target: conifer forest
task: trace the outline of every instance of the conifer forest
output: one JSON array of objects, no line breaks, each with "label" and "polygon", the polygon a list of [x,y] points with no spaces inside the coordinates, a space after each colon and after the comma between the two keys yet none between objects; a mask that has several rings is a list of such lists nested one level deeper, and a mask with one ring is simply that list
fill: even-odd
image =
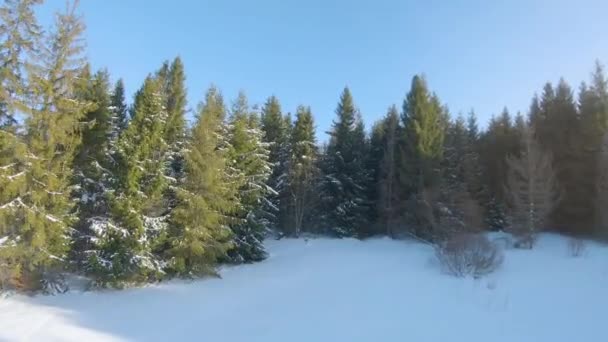
[{"label": "conifer forest", "polygon": [[[158,68],[150,71],[133,96],[127,93],[120,76],[107,69],[93,70],[85,57],[85,22],[76,4],[57,14],[51,27],[44,27],[34,11],[43,0],[5,0],[0,7],[0,290],[62,292],[66,273],[90,278],[92,288],[126,288],[178,278],[189,279],[218,276],[218,266],[256,263],[267,259],[265,240],[320,237],[365,239],[379,237],[400,240],[413,240],[436,246],[438,257],[451,273],[469,272],[450,261],[454,250],[480,247],[491,260],[473,273],[485,274],[499,261],[486,232],[508,232],[516,248],[533,249],[540,232],[550,232],[578,239],[608,241],[608,80],[603,65],[590,59],[588,81],[570,85],[566,79],[549,82],[530,96],[529,110],[520,113],[504,108],[487,123],[479,123],[475,112],[452,113],[424,75],[404,75],[403,97],[397,105],[388,103],[385,115],[377,122],[364,122],[357,105],[357,95],[347,87],[336,93],[335,113],[317,113],[305,103],[295,108],[285,108],[272,93],[263,104],[250,103],[244,91],[235,98],[225,98],[220,88],[186,89],[187,67],[176,53],[174,60],[158,61]],[[333,115],[333,124],[325,137],[316,136],[316,115]],[[199,103],[187,103],[188,93],[201,94]]]}]

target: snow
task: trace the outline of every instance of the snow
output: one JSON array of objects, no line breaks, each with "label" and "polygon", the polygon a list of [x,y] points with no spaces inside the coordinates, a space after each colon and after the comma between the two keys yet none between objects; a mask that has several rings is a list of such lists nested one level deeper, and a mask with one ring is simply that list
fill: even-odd
[{"label": "snow", "polygon": [[0,340],[63,341],[300,341],[516,341],[606,341],[608,334],[603,326],[608,310],[608,248],[588,241],[585,255],[578,258],[569,257],[566,238],[553,235],[543,235],[534,250],[506,250],[503,268],[483,279],[454,278],[441,273],[433,258],[433,249],[421,243],[376,239],[367,241],[322,239],[266,241],[270,259],[257,264],[225,268],[221,271],[222,279],[208,279],[190,282],[175,281],[139,289],[97,292],[75,292],[57,296],[13,296],[0,301]]}]

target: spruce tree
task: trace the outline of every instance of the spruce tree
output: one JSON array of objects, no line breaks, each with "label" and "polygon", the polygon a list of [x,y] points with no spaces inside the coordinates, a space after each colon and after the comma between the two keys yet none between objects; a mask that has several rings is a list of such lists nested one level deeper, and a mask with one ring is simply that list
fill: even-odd
[{"label": "spruce tree", "polygon": [[437,171],[442,156],[446,122],[446,113],[441,106],[436,95],[430,94],[425,79],[417,75],[413,78],[410,91],[407,95],[403,105],[402,122],[404,128],[400,143],[399,169],[402,198],[406,199],[416,194],[420,194],[425,189],[435,188],[439,183],[440,177]]},{"label": "spruce tree", "polygon": [[397,166],[398,140],[400,131],[399,122],[399,114],[396,106],[391,106],[381,126],[382,130],[382,150],[380,151],[381,159],[379,165],[380,172],[378,185],[380,194],[378,203],[379,205],[380,221],[383,223],[384,233],[391,237],[395,236],[395,229],[397,224],[398,216],[399,200]]},{"label": "spruce tree", "polygon": [[323,188],[324,206],[329,210],[325,218],[331,234],[341,237],[350,236],[361,236],[367,225],[369,209],[366,186],[370,180],[366,166],[366,144],[363,126],[354,104],[349,88],[345,88],[341,95],[336,111],[337,118],[333,123],[332,129],[323,166]]},{"label": "spruce tree", "polygon": [[290,120],[282,115],[281,108],[279,101],[275,96],[270,96],[262,108],[261,117],[261,127],[264,133],[264,142],[268,144],[269,152],[269,161],[272,165],[273,169],[267,184],[277,191],[277,195],[271,196],[271,199],[268,212],[273,213],[271,223],[274,229],[279,229],[284,233],[288,233],[290,226],[294,222],[289,220],[290,200],[290,196],[285,185],[285,180],[287,173],[287,165],[290,154],[291,147],[289,138]]},{"label": "spruce tree", "polygon": [[588,193],[589,187],[580,185],[585,183],[583,168],[576,166],[581,165],[583,157],[581,142],[581,124],[571,88],[562,78],[554,90],[550,84],[546,84],[540,103],[540,113],[537,117],[535,128],[536,136],[541,147],[553,156],[553,164],[562,196],[551,216],[554,227],[566,231],[578,230],[578,232],[588,232],[592,223],[592,195]]},{"label": "spruce tree", "polygon": [[110,202],[112,220],[94,222],[93,228],[96,233],[95,240],[100,253],[94,265],[98,282],[102,285],[120,286],[126,283],[147,281],[151,279],[157,279],[162,276],[162,264],[158,254],[154,255],[155,248],[166,232],[167,208],[163,195],[167,186],[164,157],[168,148],[164,140],[164,132],[167,116],[163,102],[162,90],[158,79],[148,76],[136,96],[132,111],[132,118],[127,128],[120,137],[116,148],[117,173],[117,185]]},{"label": "spruce tree", "polygon": [[186,98],[187,94],[185,86],[185,73],[183,63],[178,56],[170,65],[167,72],[165,89],[163,94],[166,102],[167,120],[164,132],[164,140],[168,147],[167,166],[168,170],[167,173],[171,180],[179,178],[183,175],[183,157],[181,154],[185,142],[186,130],[186,121],[185,117],[187,102]]},{"label": "spruce tree", "polygon": [[115,166],[111,152],[113,142],[112,135],[115,130],[114,114],[112,110],[108,71],[99,71],[94,76],[87,78],[84,73],[80,76],[83,87],[79,92],[79,100],[92,104],[83,117],[81,127],[82,141],[76,152],[73,166],[75,189],[73,194],[78,216],[73,237],[73,256],[77,266],[82,267],[87,273],[92,271],[90,260],[97,258],[98,253],[92,240],[96,233],[92,229],[92,223],[107,219],[107,213],[110,209],[108,201],[108,192],[114,191],[115,171]]},{"label": "spruce tree", "polygon": [[[27,145],[26,160],[23,172],[24,181],[17,191],[12,193],[10,202],[2,204],[3,230],[9,230],[9,239],[18,255],[8,262],[12,268],[18,270],[17,279],[21,286],[30,287],[42,286],[51,291],[57,271],[64,265],[69,246],[68,232],[74,218],[72,214],[73,205],[70,198],[71,167],[75,151],[80,142],[79,121],[88,105],[75,96],[76,79],[83,67],[81,55],[83,49],[79,42],[84,26],[74,6],[68,6],[66,12],[57,15],[53,32],[45,38],[43,47],[28,70],[28,101],[19,102],[19,110],[26,115],[25,130],[25,141]],[[27,7],[28,3],[19,3]]]},{"label": "spruce tree", "polygon": [[604,187],[597,188],[597,184],[604,184],[604,177],[601,173],[605,166],[604,161],[605,151],[603,151],[606,132],[608,132],[608,83],[605,76],[602,65],[597,62],[592,77],[590,86],[582,85],[579,94],[579,108],[581,124],[580,140],[581,146],[580,150],[581,164],[585,166],[580,170],[581,172],[579,187],[583,188],[588,197],[593,200],[595,212],[593,216],[597,219],[593,221],[594,232],[604,224],[602,209],[597,207],[597,203],[602,202],[605,195],[597,192]]},{"label": "spruce tree", "polygon": [[297,237],[303,232],[304,223],[311,222],[311,211],[315,199],[317,198],[314,186],[319,175],[318,164],[317,166],[318,152],[316,142],[313,117],[310,107],[299,106],[296,113],[296,119],[291,137],[291,153],[287,165],[287,187],[290,198],[290,202],[292,209],[290,217],[294,229],[290,232]]},{"label": "spruce tree", "polygon": [[115,129],[112,133],[112,138],[115,142],[123,131],[125,130],[128,125],[129,118],[128,117],[128,108],[126,103],[124,83],[122,79],[119,79],[115,84],[112,93],[110,110],[112,111],[113,115],[112,119],[114,124],[112,124]]},{"label": "spruce tree", "polygon": [[271,165],[268,160],[269,156],[268,144],[263,142],[263,135],[257,115],[250,110],[246,96],[241,92],[232,107],[229,120],[230,134],[230,168],[235,173],[230,177],[239,184],[238,197],[240,204],[236,214],[236,221],[231,226],[234,236],[234,241],[235,248],[229,252],[230,261],[237,263],[258,261],[263,260],[266,256],[263,244],[263,240],[270,226],[270,216],[266,209],[270,201],[269,197],[277,193],[266,183],[272,171]]},{"label": "spruce tree", "polygon": [[199,111],[185,152],[185,179],[180,185],[177,195],[177,206],[172,214],[168,236],[169,248],[166,252],[170,270],[177,275],[189,277],[215,273],[214,267],[218,260],[225,259],[228,249],[232,246],[231,241],[232,234],[228,226],[230,219],[237,207],[237,189],[231,185],[231,181],[228,177],[228,150],[222,146],[221,136],[224,132],[225,109],[222,98],[217,89],[212,87],[207,92],[204,103],[199,106]]}]

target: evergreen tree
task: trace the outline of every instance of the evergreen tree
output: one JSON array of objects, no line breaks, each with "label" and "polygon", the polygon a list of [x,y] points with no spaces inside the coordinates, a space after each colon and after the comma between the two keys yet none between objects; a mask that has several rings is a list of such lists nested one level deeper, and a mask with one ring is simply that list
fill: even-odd
[{"label": "evergreen tree", "polygon": [[111,100],[111,105],[110,109],[113,114],[112,118],[113,122],[112,124],[115,129],[111,134],[112,140],[116,141],[121,133],[125,130],[128,125],[128,109],[125,98],[125,94],[124,83],[122,79],[119,79],[114,86],[112,93]]},{"label": "evergreen tree", "polygon": [[323,186],[324,206],[329,209],[325,219],[331,233],[337,236],[360,236],[367,223],[369,208],[366,185],[368,184],[369,178],[365,163],[366,140],[362,123],[358,115],[349,89],[345,87],[336,110],[337,119],[333,124],[323,168],[324,177]]},{"label": "evergreen tree", "polygon": [[400,131],[399,122],[399,114],[396,106],[391,106],[381,125],[382,133],[382,148],[380,152],[381,159],[379,163],[379,168],[380,172],[378,185],[380,197],[378,202],[380,215],[380,220],[384,227],[384,232],[389,236],[394,237],[399,204],[398,191],[397,159],[398,145],[398,139]]},{"label": "evergreen tree", "polygon": [[[45,45],[28,71],[28,99],[19,103],[20,111],[27,115],[25,141],[27,145],[25,166],[21,171],[25,181],[18,187],[11,186],[12,192],[10,202],[2,204],[0,214],[3,218],[3,230],[7,231],[14,252],[2,250],[11,255],[7,263],[14,270],[20,286],[31,287],[43,286],[50,291],[52,273],[63,266],[69,247],[68,232],[73,220],[70,196],[71,167],[75,151],[80,141],[78,132],[79,120],[87,106],[75,96],[76,79],[83,67],[81,56],[82,50],[80,39],[84,26],[74,6],[68,6],[67,12],[57,15],[54,31],[44,41]],[[22,145],[14,141],[10,144],[24,153]],[[28,6],[33,2],[15,2],[20,6]]]},{"label": "evergreen tree", "polygon": [[178,56],[170,65],[167,73],[164,94],[166,103],[165,106],[168,116],[166,126],[164,132],[164,140],[168,147],[168,151],[167,162],[168,170],[167,174],[170,179],[176,179],[183,176],[183,157],[181,154],[186,139],[186,121],[185,117],[187,102],[186,98],[187,94],[185,86],[185,73],[183,63]]},{"label": "evergreen tree", "polygon": [[244,93],[240,93],[232,108],[229,120],[230,134],[230,143],[231,147],[229,156],[231,163],[230,167],[235,173],[231,176],[239,185],[238,197],[240,205],[236,214],[237,221],[231,225],[234,236],[234,248],[229,253],[230,260],[237,263],[257,261],[262,260],[267,256],[262,243],[269,226],[269,215],[266,211],[270,196],[277,193],[266,184],[272,171],[271,165],[268,160],[269,156],[268,144],[263,142],[263,135],[257,115],[251,112]]},{"label": "evergreen tree", "polygon": [[24,201],[19,197],[27,191],[27,182],[26,173],[29,153],[24,137],[18,133],[18,126],[15,117],[16,112],[20,110],[26,102],[27,92],[26,66],[29,62],[29,58],[38,48],[38,40],[41,34],[41,30],[37,23],[34,13],[35,6],[42,1],[24,1],[5,1],[0,8],[0,242],[0,275],[0,290],[8,287],[23,286],[22,268],[28,256],[18,243],[22,233],[20,226],[23,222],[15,205]]},{"label": "evergreen tree", "polygon": [[383,232],[386,227],[381,226],[380,220],[382,219],[381,187],[380,183],[382,175],[382,160],[384,156],[384,142],[385,126],[384,118],[375,122],[372,126],[369,139],[368,155],[366,159],[366,167],[369,172],[369,184],[366,185],[368,192],[367,196],[371,206],[369,218],[370,220],[370,228],[374,231],[370,233],[376,234]]},{"label": "evergreen tree", "polygon": [[287,187],[290,195],[290,199],[292,210],[291,219],[293,226],[293,234],[297,237],[302,233],[304,223],[312,221],[310,215],[313,202],[316,198],[316,194],[314,190],[314,185],[319,174],[317,165],[318,153],[314,129],[314,123],[312,113],[310,107],[299,106],[296,113],[296,119],[291,138],[291,154],[287,166]]},{"label": "evergreen tree", "polygon": [[232,186],[228,176],[228,150],[222,146],[221,136],[224,132],[225,109],[222,98],[218,91],[213,87],[207,92],[205,102],[200,105],[198,114],[185,155],[185,178],[178,191],[178,204],[171,217],[171,223],[168,238],[170,248],[166,251],[170,270],[181,276],[193,276],[214,273],[214,267],[217,261],[224,258],[231,245],[232,234],[228,226],[230,218],[237,206],[237,189]]},{"label": "evergreen tree", "polygon": [[163,158],[166,154],[167,146],[163,138],[167,118],[160,85],[157,79],[148,77],[136,95],[132,113],[132,119],[117,143],[116,160],[118,164],[117,173],[117,188],[111,197],[111,220],[93,221],[92,227],[96,234],[95,239],[100,254],[92,262],[97,280],[103,285],[119,286],[124,283],[145,281],[162,276],[162,262],[153,252],[158,241],[163,241],[162,236],[166,233],[167,207],[163,197],[167,184],[165,176],[165,164]]},{"label": "evergreen tree", "polygon": [[264,142],[268,144],[269,152],[269,162],[272,164],[273,170],[268,182],[268,185],[277,191],[277,195],[270,197],[271,203],[268,211],[273,213],[272,222],[272,226],[276,229],[281,229],[284,233],[288,233],[290,226],[294,222],[289,220],[290,196],[285,183],[287,175],[287,165],[290,154],[290,144],[289,133],[291,122],[287,122],[288,118],[282,115],[281,108],[279,101],[275,96],[271,96],[267,100],[262,109],[261,116],[261,127],[264,133]]},{"label": "evergreen tree", "polygon": [[443,143],[445,132],[446,116],[440,105],[437,97],[430,94],[425,79],[419,76],[415,76],[412,81],[412,86],[404,102],[402,118],[404,130],[404,135],[402,163],[402,178],[405,184],[404,188],[417,193],[426,188],[431,188],[437,186],[440,178],[437,172],[443,149]]},{"label": "evergreen tree", "polygon": [[485,189],[487,189],[487,199],[485,207],[486,211],[486,222],[490,229],[497,230],[506,228],[508,224],[505,205],[509,197],[505,194],[504,185],[506,183],[507,171],[506,159],[510,156],[515,158],[519,156],[521,149],[521,142],[508,109],[504,108],[500,116],[491,118],[488,128],[480,138],[480,157],[483,173],[483,181]]},{"label": "evergreen tree", "polygon": [[597,207],[597,203],[602,202],[605,195],[596,192],[602,188],[597,188],[597,184],[604,184],[603,175],[600,173],[603,169],[603,159],[605,155],[604,146],[604,137],[608,131],[608,83],[605,76],[602,65],[598,62],[592,75],[591,85],[588,87],[583,83],[580,90],[579,97],[579,109],[581,124],[580,140],[581,146],[580,151],[581,165],[586,165],[581,170],[579,185],[590,199],[594,201],[595,217],[597,218],[593,224],[595,230],[603,225],[602,213],[603,209]]},{"label": "evergreen tree", "polygon": [[97,257],[98,252],[95,248],[95,244],[91,240],[95,235],[90,224],[105,219],[109,210],[108,193],[114,190],[115,174],[115,166],[111,152],[112,146],[116,141],[112,139],[113,130],[116,130],[111,104],[109,77],[107,71],[100,71],[91,77],[87,77],[85,73],[80,76],[83,87],[79,92],[79,100],[92,104],[83,117],[81,128],[82,142],[76,151],[73,164],[75,189],[74,196],[78,216],[73,237],[73,256],[77,266],[83,267],[85,272],[92,272],[89,261]]},{"label": "evergreen tree", "polygon": [[585,183],[582,165],[581,141],[580,137],[581,129],[578,111],[569,85],[562,79],[554,90],[550,84],[546,84],[540,103],[540,114],[535,122],[536,136],[541,147],[553,156],[553,164],[562,196],[551,216],[553,225],[563,231],[570,231],[574,229],[588,231],[593,217],[592,208],[592,197],[589,193],[589,186],[579,186]]}]

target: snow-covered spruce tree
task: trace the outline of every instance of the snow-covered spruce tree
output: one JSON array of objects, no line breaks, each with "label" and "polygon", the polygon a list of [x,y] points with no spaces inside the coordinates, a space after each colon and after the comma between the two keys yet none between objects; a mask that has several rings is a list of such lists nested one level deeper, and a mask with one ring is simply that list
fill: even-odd
[{"label": "snow-covered spruce tree", "polygon": [[268,181],[268,185],[277,191],[278,194],[270,197],[270,207],[268,211],[272,213],[271,222],[272,228],[279,231],[284,234],[288,234],[292,224],[289,220],[289,194],[286,190],[285,183],[286,173],[286,165],[288,161],[290,153],[290,147],[289,134],[291,123],[286,120],[281,111],[281,107],[279,101],[275,96],[271,96],[267,100],[262,108],[261,115],[261,127],[264,133],[264,142],[268,144],[269,152],[269,161],[272,165],[273,169],[272,173]]},{"label": "snow-covered spruce tree", "polygon": [[287,164],[287,176],[285,182],[286,187],[290,196],[290,201],[292,209],[289,216],[293,230],[289,231],[297,237],[303,232],[303,224],[310,221],[311,209],[316,198],[318,198],[314,188],[319,176],[319,171],[317,162],[318,158],[318,149],[316,143],[314,121],[310,107],[299,106],[297,110],[295,123],[291,137],[291,154]]},{"label": "snow-covered spruce tree", "polygon": [[228,225],[238,205],[237,201],[238,189],[232,185],[228,175],[228,150],[222,146],[222,140],[225,112],[223,100],[217,89],[212,87],[207,92],[204,103],[200,105],[198,113],[185,154],[185,177],[177,192],[177,205],[171,216],[168,234],[169,248],[166,252],[170,272],[183,277],[190,277],[214,273],[214,268],[218,260],[225,258],[229,249],[232,245],[232,233]]},{"label": "snow-covered spruce tree", "polygon": [[96,240],[99,252],[96,267],[97,282],[105,286],[120,286],[130,283],[144,282],[162,277],[163,262],[151,252],[166,233],[167,221],[167,205],[163,195],[167,185],[165,174],[165,158],[167,146],[163,138],[167,118],[159,81],[148,75],[141,89],[137,92],[132,110],[132,118],[128,126],[118,140],[115,154],[117,183],[116,188],[110,198],[111,216],[113,220],[104,220],[94,223],[93,228],[97,233]]},{"label": "snow-covered spruce tree", "polygon": [[552,159],[548,153],[544,152],[535,140],[533,131],[530,127],[524,134],[524,148],[519,158],[507,157],[508,171],[507,175],[506,192],[510,196],[511,214],[511,226],[509,230],[518,238],[517,245],[523,248],[532,248],[536,236],[544,226],[549,215],[556,204],[558,199],[556,176],[552,164]]},{"label": "snow-covered spruce tree", "polygon": [[238,197],[240,204],[235,216],[236,220],[230,225],[234,235],[234,248],[229,253],[229,260],[236,263],[259,261],[267,257],[263,245],[263,239],[269,228],[269,215],[265,210],[269,202],[269,197],[277,193],[266,184],[272,171],[271,165],[268,160],[269,154],[268,144],[263,142],[263,133],[260,128],[259,119],[256,114],[251,112],[247,103],[247,99],[244,93],[240,93],[232,108],[229,119],[230,147],[229,158],[233,174],[229,177],[239,185]]},{"label": "snow-covered spruce tree", "polygon": [[[160,80],[165,83],[163,91],[163,96],[166,102],[167,120],[166,127],[164,133],[164,139],[167,145],[166,168],[167,180],[171,183],[167,195],[170,208],[175,205],[176,187],[183,176],[184,178],[184,158],[183,153],[186,140],[186,121],[185,117],[187,102],[187,93],[185,85],[185,75],[184,66],[180,58],[176,57],[168,67],[166,80]],[[160,75],[165,72],[161,68]]]},{"label": "snow-covered spruce tree", "polygon": [[365,166],[366,148],[365,136],[361,120],[357,113],[350,90],[345,87],[336,110],[337,119],[333,123],[325,158],[322,164],[323,169],[322,192],[324,207],[328,210],[324,216],[326,226],[330,234],[341,237],[351,236],[360,236],[362,231],[367,225],[369,210],[366,185],[370,182],[368,172]]},{"label": "snow-covered spruce tree", "polygon": [[0,289],[12,287],[23,286],[22,271],[26,256],[17,244],[21,236],[22,213],[17,212],[14,204],[21,200],[20,196],[25,193],[27,187],[26,170],[28,152],[24,137],[17,132],[19,128],[15,116],[20,107],[25,101],[26,91],[26,71],[25,66],[29,62],[28,58],[38,47],[37,43],[41,33],[34,14],[34,8],[40,1],[24,1],[5,1],[0,8]]},{"label": "snow-covered spruce tree", "polygon": [[109,77],[107,71],[99,71],[93,76],[87,76],[86,72],[81,74],[79,82],[80,88],[77,93],[80,100],[92,104],[85,114],[82,120],[81,127],[82,142],[76,150],[73,166],[75,189],[73,193],[76,204],[77,221],[74,227],[72,238],[72,258],[77,269],[88,274],[94,272],[94,265],[99,261],[99,252],[96,247],[97,233],[94,228],[98,226],[99,222],[110,220],[108,214],[110,210],[108,196],[114,189],[116,177],[116,171],[112,151],[119,128],[116,121],[111,100]]},{"label": "snow-covered spruce tree", "polygon": [[10,201],[0,205],[4,232],[8,233],[7,239],[15,252],[9,263],[19,271],[16,282],[24,288],[42,288],[53,291],[57,273],[63,267],[69,247],[68,233],[74,218],[72,214],[73,205],[70,194],[71,170],[74,153],[80,142],[79,121],[87,107],[86,102],[76,99],[74,86],[83,66],[81,39],[84,26],[74,6],[68,5],[66,12],[57,15],[53,32],[44,38],[44,43],[27,69],[27,101],[17,101],[19,111],[26,115],[25,128],[25,141],[27,149],[23,171],[24,182],[10,196]]}]

